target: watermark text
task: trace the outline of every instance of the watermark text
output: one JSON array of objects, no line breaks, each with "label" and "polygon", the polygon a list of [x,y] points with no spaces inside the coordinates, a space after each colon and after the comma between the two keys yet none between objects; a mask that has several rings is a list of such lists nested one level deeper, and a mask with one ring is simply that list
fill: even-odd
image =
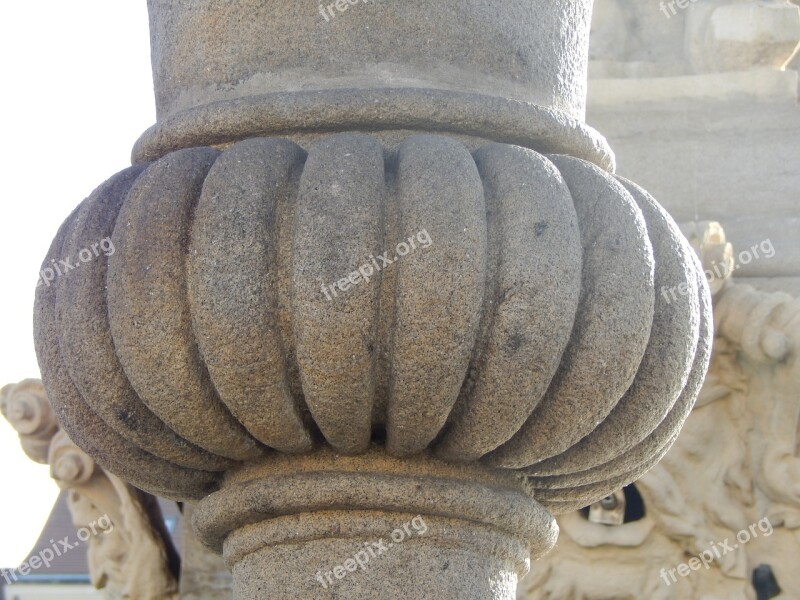
[{"label": "watermark text", "polygon": [[380,557],[389,552],[391,548],[404,542],[413,537],[423,535],[428,531],[428,527],[422,516],[418,516],[390,533],[391,541],[379,540],[375,542],[364,542],[364,548],[356,552],[342,564],[336,565],[330,570],[325,571],[321,570],[317,572],[315,578],[325,590],[335,584],[337,580],[343,580],[348,574],[359,570],[366,571],[368,563],[372,560]]}]

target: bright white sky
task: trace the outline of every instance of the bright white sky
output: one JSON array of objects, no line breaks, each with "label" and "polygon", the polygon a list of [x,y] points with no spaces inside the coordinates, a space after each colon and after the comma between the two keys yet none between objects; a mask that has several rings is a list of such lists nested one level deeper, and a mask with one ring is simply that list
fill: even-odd
[{"label": "bright white sky", "polygon": [[[150,70],[148,21],[145,1],[75,0],[42,0],[34,2],[6,2],[0,22],[0,55],[2,63],[2,82],[0,89],[0,114],[4,141],[0,147],[0,361],[0,385],[39,376],[32,340],[32,307],[37,274],[55,232],[72,208],[108,177],[129,165],[130,150],[136,138],[156,120]],[[58,493],[46,467],[35,464],[23,454],[13,429],[0,416],[0,567],[17,567],[34,544]]]}]

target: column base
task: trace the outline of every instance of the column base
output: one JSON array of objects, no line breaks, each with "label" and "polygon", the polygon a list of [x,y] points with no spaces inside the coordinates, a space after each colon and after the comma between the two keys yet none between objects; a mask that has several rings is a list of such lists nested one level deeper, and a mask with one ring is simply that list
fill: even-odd
[{"label": "column base", "polygon": [[554,518],[533,499],[524,481],[509,473],[475,465],[452,465],[426,455],[409,459],[393,459],[378,447],[361,457],[341,457],[326,449],[303,457],[275,456],[230,474],[222,489],[199,503],[194,518],[195,528],[204,542],[222,553],[233,577],[235,600],[379,599],[400,598],[408,600],[514,600],[518,581],[529,571],[530,560],[546,553],[554,546],[558,532]]}]

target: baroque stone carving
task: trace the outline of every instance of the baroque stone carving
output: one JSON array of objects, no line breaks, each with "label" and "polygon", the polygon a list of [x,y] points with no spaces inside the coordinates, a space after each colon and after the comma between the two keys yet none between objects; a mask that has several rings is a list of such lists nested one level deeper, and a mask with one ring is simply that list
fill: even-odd
[{"label": "baroque stone carving", "polygon": [[[110,238],[116,251],[37,289],[35,335],[42,376],[60,422],[75,442],[112,473],[155,494],[198,501],[192,520],[202,541],[222,554],[233,573],[234,597],[348,597],[407,596],[411,598],[510,599],[530,560],[553,547],[557,533],[553,516],[602,497],[645,473],[669,450],[691,408],[709,363],[710,296],[698,262],[676,225],[643,189],[613,174],[614,158],[601,136],[583,124],[590,0],[508,0],[491,11],[454,0],[361,6],[336,22],[251,0],[223,9],[210,0],[184,3],[150,1],[158,121],[134,147],[134,166],[114,176],[71,213],[56,235],[47,258],[72,255],[99,239]],[[325,565],[416,517],[425,518],[425,535],[398,547],[374,566],[378,576],[315,582]],[[655,292],[673,286],[686,291],[670,302]]]},{"label": "baroque stone carving", "polygon": [[[558,549],[534,565],[532,575],[521,584],[519,597],[531,600],[598,600],[609,597],[672,600],[691,598],[770,598],[778,587],[789,598],[800,596],[796,559],[800,554],[800,404],[796,398],[800,375],[796,354],[800,344],[800,300],[786,294],[761,292],[732,280],[730,270],[717,287],[714,312],[717,329],[711,368],[695,408],[675,446],[661,463],[634,484],[644,500],[646,517],[614,528],[591,522],[581,512],[559,517],[562,534]],[[684,231],[696,231],[695,245],[701,252],[707,272],[718,272],[719,258],[730,255],[720,226],[712,223],[684,225]],[[715,554],[708,568],[673,578],[668,571],[709,549],[722,546],[725,540],[730,548]],[[736,536],[758,522],[762,527],[744,543]]]},{"label": "baroque stone carving", "polygon": [[22,448],[31,460],[41,464],[47,464],[50,441],[60,428],[44,392],[41,382],[37,380],[29,379],[15,384],[9,384],[0,389],[0,412],[9,422],[19,435]]},{"label": "baroque stone carving", "polygon": [[[179,559],[164,525],[156,499],[126,483],[99,467],[92,458],[74,444],[58,426],[41,382],[30,379],[19,383],[5,386],[0,393],[2,412],[19,433],[23,447],[33,460],[50,465],[51,475],[61,489],[69,492],[67,500],[75,527],[91,529],[93,533],[88,539],[87,553],[91,582],[98,589],[103,589],[108,600],[178,600],[177,576],[179,569]],[[98,524],[109,523],[103,531],[96,531]]]}]

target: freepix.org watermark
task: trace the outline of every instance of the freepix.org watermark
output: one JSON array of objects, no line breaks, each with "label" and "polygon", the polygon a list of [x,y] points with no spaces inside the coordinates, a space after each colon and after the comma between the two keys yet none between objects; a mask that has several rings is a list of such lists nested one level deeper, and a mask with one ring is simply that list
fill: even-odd
[{"label": "freepix.org watermark", "polygon": [[691,4],[698,2],[700,0],[669,0],[660,2],[660,9],[669,20],[673,16],[677,15],[678,9],[685,10]]},{"label": "freepix.org watermark", "polygon": [[677,576],[687,577],[694,571],[698,571],[702,568],[709,570],[712,563],[718,560],[754,539],[759,537],[759,532],[768,538],[773,534],[774,530],[769,518],[765,517],[758,522],[739,532],[736,536],[736,543],[732,543],[728,537],[723,542],[710,542],[710,548],[701,552],[699,556],[693,557],[686,563],[682,563],[676,567],[668,570],[662,567],[660,575],[668,587],[677,582]]},{"label": "freepix.org watermark", "polygon": [[110,533],[115,528],[109,516],[105,515],[86,526],[79,529],[76,534],[78,540],[72,540],[69,536],[57,541],[53,539],[49,540],[51,545],[33,555],[25,562],[15,569],[2,571],[2,576],[9,586],[21,576],[25,577],[43,567],[48,568],[59,558],[88,541],[93,537]]},{"label": "freepix.org watermark", "polygon": [[364,542],[364,548],[356,552],[341,564],[335,566],[330,570],[317,572],[315,578],[325,590],[335,584],[337,580],[343,580],[348,574],[359,570],[366,571],[370,561],[380,557],[391,550],[396,544],[400,544],[415,536],[423,536],[429,529],[422,516],[418,516],[390,533],[391,542],[381,539],[376,542]]},{"label": "freepix.org watermark", "polygon": [[348,10],[350,6],[354,6],[361,3],[368,4],[373,0],[336,0],[336,1],[326,6],[321,3],[318,10],[327,23],[336,18],[337,14],[341,14]]},{"label": "freepix.org watermark", "polygon": [[427,248],[434,243],[426,229],[421,231],[396,245],[394,257],[389,259],[389,252],[376,256],[371,255],[365,263],[346,277],[338,280],[328,285],[323,284],[320,289],[330,302],[341,293],[347,291],[353,287],[362,283],[369,283],[372,277],[401,258],[420,248]]},{"label": "freepix.org watermark", "polygon": [[80,250],[75,258],[69,257],[62,260],[51,259],[51,266],[43,268],[40,272],[36,288],[44,284],[47,288],[58,277],[66,275],[71,271],[81,266],[81,264],[88,263],[100,256],[101,251],[107,258],[115,253],[115,248],[111,238],[104,238],[98,242],[91,244],[91,246]]},{"label": "freepix.org watermark", "polygon": [[[741,266],[747,265],[756,260],[773,258],[776,253],[774,246],[771,239],[767,239],[757,244],[753,245],[750,249],[745,249],[739,253],[733,269],[737,269]],[[660,292],[667,303],[675,301],[679,295],[684,296],[689,293],[689,287],[687,283],[684,283],[679,286],[668,287],[662,287]],[[705,271],[706,278],[710,282],[716,279],[723,279],[729,275],[729,270],[724,263],[716,263],[713,268]]]}]

